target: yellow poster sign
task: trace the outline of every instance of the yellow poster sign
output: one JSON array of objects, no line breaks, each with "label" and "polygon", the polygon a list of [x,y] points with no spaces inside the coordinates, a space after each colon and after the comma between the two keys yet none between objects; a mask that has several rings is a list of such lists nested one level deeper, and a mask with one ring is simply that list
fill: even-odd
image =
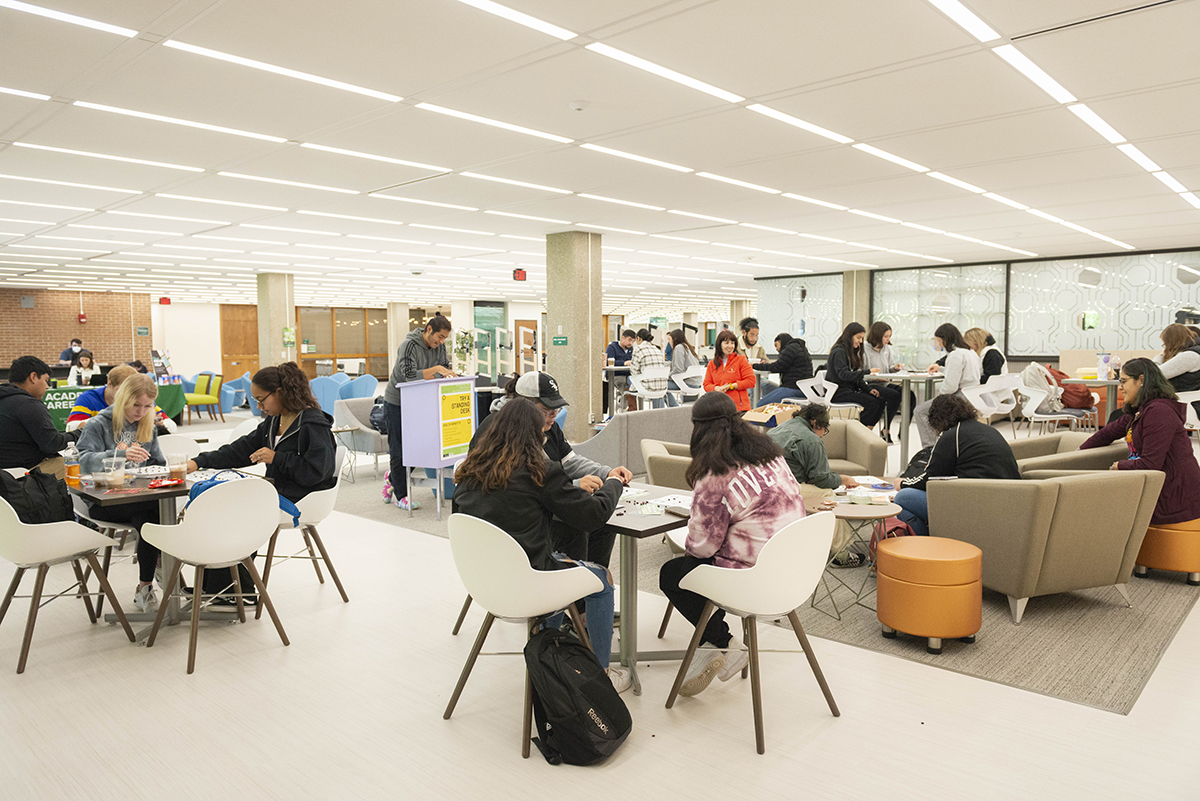
[{"label": "yellow poster sign", "polygon": [[444,384],[440,389],[441,400],[440,409],[441,445],[442,459],[465,455],[475,428],[474,399],[473,385],[469,383]]}]

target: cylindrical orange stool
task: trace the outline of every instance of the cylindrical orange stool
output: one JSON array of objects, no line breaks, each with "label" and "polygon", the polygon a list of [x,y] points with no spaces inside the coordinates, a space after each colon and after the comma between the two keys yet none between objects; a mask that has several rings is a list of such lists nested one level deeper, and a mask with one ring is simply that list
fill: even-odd
[{"label": "cylindrical orange stool", "polygon": [[894,638],[898,631],[928,639],[927,651],[934,654],[941,653],[943,639],[956,638],[971,643],[980,629],[982,614],[981,550],[976,546],[956,540],[936,537],[910,536],[885,540],[879,544],[877,554],[877,616],[883,627],[883,637]]},{"label": "cylindrical orange stool", "polygon": [[1200,585],[1200,519],[1180,523],[1155,525],[1149,527],[1136,560],[1135,575],[1146,577],[1148,568],[1187,573],[1189,585]]}]

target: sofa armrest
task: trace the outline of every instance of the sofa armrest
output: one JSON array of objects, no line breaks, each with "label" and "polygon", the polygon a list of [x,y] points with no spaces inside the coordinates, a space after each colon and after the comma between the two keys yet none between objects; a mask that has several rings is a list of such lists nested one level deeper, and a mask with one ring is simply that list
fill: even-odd
[{"label": "sofa armrest", "polygon": [[651,454],[645,459],[648,478],[648,483],[658,486],[691,491],[692,487],[688,483],[685,477],[692,461],[691,457],[686,457],[661,454]]},{"label": "sofa armrest", "polygon": [[1034,437],[1028,437],[1024,439],[1015,439],[1009,443],[1015,459],[1019,462],[1022,460],[1054,454],[1058,453],[1060,434],[1053,434],[1048,436]]},{"label": "sofa armrest", "polygon": [[883,477],[886,471],[888,449],[888,445],[870,429],[858,423],[849,423],[846,428],[846,460],[863,465],[870,476]]},{"label": "sofa armrest", "polygon": [[1022,459],[1018,459],[1018,468],[1022,474],[1035,470],[1089,470],[1094,471],[1107,470],[1112,464],[1128,455],[1128,449],[1124,442],[1117,442],[1104,447],[1085,450],[1076,450]]}]

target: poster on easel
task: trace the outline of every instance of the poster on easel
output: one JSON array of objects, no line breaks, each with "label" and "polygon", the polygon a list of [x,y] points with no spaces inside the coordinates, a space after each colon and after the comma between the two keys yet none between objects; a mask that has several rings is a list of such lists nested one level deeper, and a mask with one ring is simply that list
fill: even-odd
[{"label": "poster on easel", "polygon": [[165,383],[169,380],[170,372],[170,363],[169,354],[166,350],[161,351],[154,349],[151,350],[152,366],[157,383]]}]

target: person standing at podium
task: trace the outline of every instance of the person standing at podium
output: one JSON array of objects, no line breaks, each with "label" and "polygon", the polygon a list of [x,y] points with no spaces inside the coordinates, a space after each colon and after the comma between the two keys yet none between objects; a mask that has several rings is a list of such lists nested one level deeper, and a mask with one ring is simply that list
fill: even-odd
[{"label": "person standing at podium", "polygon": [[[403,467],[401,397],[398,384],[409,382],[456,376],[450,368],[445,341],[450,336],[451,324],[447,317],[437,314],[430,318],[423,328],[414,329],[405,339],[398,350],[396,360],[384,393],[384,404],[389,450],[390,469],[385,473],[383,495],[385,501],[391,501],[399,508],[407,510],[410,506],[410,499],[401,495],[407,485]],[[418,508],[413,502],[411,508]],[[401,489],[394,490],[393,485]]]}]

